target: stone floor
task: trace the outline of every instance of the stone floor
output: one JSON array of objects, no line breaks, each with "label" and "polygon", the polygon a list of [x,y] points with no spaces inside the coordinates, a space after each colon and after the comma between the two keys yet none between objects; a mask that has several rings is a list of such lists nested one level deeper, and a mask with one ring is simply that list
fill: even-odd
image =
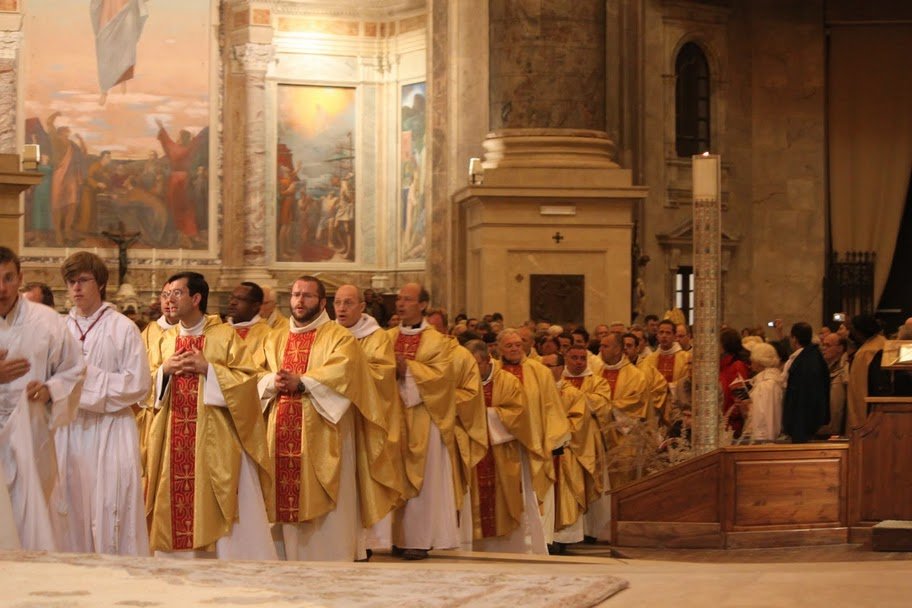
[{"label": "stone floor", "polygon": [[[611,575],[627,581],[630,587],[598,605],[609,608],[659,606],[672,608],[705,607],[801,608],[855,606],[912,607],[912,553],[877,553],[856,545],[771,549],[733,550],[687,550],[613,549],[605,544],[572,546],[568,555],[557,557],[538,557],[446,551],[432,552],[432,558],[421,562],[404,562],[385,553],[376,554],[369,565],[341,564],[332,567],[396,571],[408,568],[420,579],[433,581],[435,573],[449,573],[465,577],[484,575],[496,580],[504,574],[586,578],[590,575]],[[72,606],[71,599],[46,593],[43,599],[33,593],[26,605],[19,602],[9,593],[24,580],[49,581],[66,573],[63,566],[38,562],[25,564],[0,563],[0,606]],[[222,590],[219,605],[251,604],[255,589]],[[249,566],[280,576],[280,569],[266,564],[249,562]],[[176,601],[160,597],[169,606],[183,606],[180,595]],[[171,570],[175,568],[156,561],[154,566]],[[138,605],[134,603],[115,602],[111,605]],[[309,602],[280,605],[316,605]],[[130,584],[130,579],[125,576],[121,584]]]},{"label": "stone floor", "polygon": [[[843,545],[796,548],[728,550],[698,550],[616,549],[600,544],[572,546],[568,556],[518,560],[475,553],[440,555],[418,566],[428,568],[476,567],[487,562],[487,567],[519,572],[573,572],[579,574],[606,572],[627,580],[630,586],[600,605],[607,608],[658,606],[673,608],[745,608],[884,607],[912,607],[912,553],[873,552],[858,545]],[[392,560],[390,556],[381,555],[374,558],[381,561]]]}]

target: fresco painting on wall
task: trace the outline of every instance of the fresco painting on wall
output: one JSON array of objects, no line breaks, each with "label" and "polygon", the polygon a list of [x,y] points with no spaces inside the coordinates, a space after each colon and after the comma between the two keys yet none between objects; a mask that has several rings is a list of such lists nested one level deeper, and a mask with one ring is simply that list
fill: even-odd
[{"label": "fresco painting on wall", "polygon": [[208,249],[210,228],[209,151],[210,3],[179,0],[94,0],[90,3],[31,0],[27,6],[24,43],[25,143],[39,143],[42,155],[38,169],[46,178],[26,194],[23,243],[27,247],[111,246],[101,233],[123,224],[126,230],[142,232],[136,248]]},{"label": "fresco painting on wall", "polygon": [[403,85],[401,95],[401,162],[400,181],[401,201],[400,242],[399,247],[401,262],[423,261],[426,253],[426,220],[425,187],[427,171],[427,157],[425,143],[426,105],[426,82]]},{"label": "fresco painting on wall", "polygon": [[352,263],[355,259],[355,157],[354,142],[356,97],[354,88],[301,85],[279,85],[277,92],[277,215],[276,249],[278,261],[313,262],[330,261]]}]

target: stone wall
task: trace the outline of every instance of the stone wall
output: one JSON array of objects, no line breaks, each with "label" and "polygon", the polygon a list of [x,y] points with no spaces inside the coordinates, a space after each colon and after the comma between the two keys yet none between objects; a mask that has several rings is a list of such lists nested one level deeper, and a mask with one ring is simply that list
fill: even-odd
[{"label": "stone wall", "polygon": [[672,303],[674,266],[687,264],[690,254],[686,249],[676,258],[663,249],[656,236],[670,234],[690,220],[690,160],[674,157],[674,59],[679,48],[688,40],[699,44],[707,56],[712,76],[711,151],[723,155],[723,230],[733,243],[723,262],[723,320],[733,326],[759,325],[770,319],[781,318],[787,323],[805,319],[816,325],[821,319],[825,246],[824,37],[821,0],[807,2],[734,0],[730,3],[664,2],[648,2],[643,25],[645,95],[640,115],[645,135],[642,151],[644,183],[651,190],[642,217],[641,236],[645,253],[652,257],[646,273],[648,298],[647,310],[661,315]]}]

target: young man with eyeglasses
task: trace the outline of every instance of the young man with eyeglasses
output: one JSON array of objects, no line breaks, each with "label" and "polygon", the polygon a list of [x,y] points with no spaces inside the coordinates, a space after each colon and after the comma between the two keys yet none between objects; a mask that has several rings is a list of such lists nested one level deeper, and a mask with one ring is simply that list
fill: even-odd
[{"label": "young man with eyeglasses", "polygon": [[169,303],[179,323],[164,334],[161,340],[161,365],[153,371],[156,414],[149,434],[147,451],[148,507],[151,515],[150,544],[153,552],[174,557],[216,557],[220,559],[275,559],[276,555],[269,530],[265,500],[271,500],[272,471],[266,445],[265,426],[256,387],[257,369],[237,331],[214,316],[206,316],[209,288],[204,276],[195,272],[182,272],[168,278]]},{"label": "young man with eyeglasses", "polygon": [[67,509],[66,521],[67,543],[64,550],[82,553],[102,553],[146,556],[149,552],[142,484],[138,434],[132,407],[147,398],[151,382],[148,362],[138,327],[105,299],[109,269],[98,256],[85,250],[70,255],[63,263],[61,274],[67,286],[69,298],[74,304],[67,317],[67,326],[72,336],[79,341],[87,368],[76,419],[54,436],[63,479]]},{"label": "young man with eyeglasses", "polygon": [[48,307],[28,301],[19,294],[22,276],[19,258],[11,249],[0,246],[0,479],[0,492],[6,495],[13,522],[0,522],[0,544],[5,548],[52,551],[60,549],[64,541],[59,519],[51,517],[64,511],[66,507],[55,490],[58,474],[53,436],[75,417],[86,366],[78,342],[70,335],[64,318]]}]

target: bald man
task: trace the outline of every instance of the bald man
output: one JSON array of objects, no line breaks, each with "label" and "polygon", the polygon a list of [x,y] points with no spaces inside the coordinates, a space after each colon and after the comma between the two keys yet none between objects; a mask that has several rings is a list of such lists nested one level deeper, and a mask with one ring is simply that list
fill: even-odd
[{"label": "bald man", "polygon": [[275,290],[268,286],[262,286],[263,298],[259,311],[259,315],[270,327],[274,328],[285,327],[288,323],[288,318],[281,314],[277,309],[277,302]]},{"label": "bald man", "polygon": [[[337,323],[348,330],[358,342],[367,359],[375,390],[371,395],[379,401],[377,408],[385,411],[389,426],[385,449],[373,460],[382,462],[382,470],[371,471],[377,479],[360,477],[358,481],[362,495],[369,492],[376,496],[374,504],[361,503],[363,524],[365,529],[365,549],[391,548],[391,511],[409,497],[401,451],[403,439],[402,422],[404,415],[397,393],[395,353],[387,332],[382,329],[375,318],[365,312],[366,305],[361,290],[354,285],[346,284],[337,289],[333,303]],[[359,459],[371,457],[369,452],[357,454]],[[356,433],[363,435],[362,429],[356,429]]]},{"label": "bald man", "polygon": [[456,413],[456,394],[452,370],[451,346],[447,338],[431,326],[423,317],[431,299],[428,293],[420,284],[410,283],[400,287],[396,302],[396,311],[401,323],[388,331],[395,350],[398,395],[405,410],[405,426],[409,440],[404,457],[407,478],[415,495],[394,516],[393,525],[394,552],[409,560],[426,559],[430,549],[456,548],[461,544],[456,512],[462,505],[458,454],[455,435]]}]

